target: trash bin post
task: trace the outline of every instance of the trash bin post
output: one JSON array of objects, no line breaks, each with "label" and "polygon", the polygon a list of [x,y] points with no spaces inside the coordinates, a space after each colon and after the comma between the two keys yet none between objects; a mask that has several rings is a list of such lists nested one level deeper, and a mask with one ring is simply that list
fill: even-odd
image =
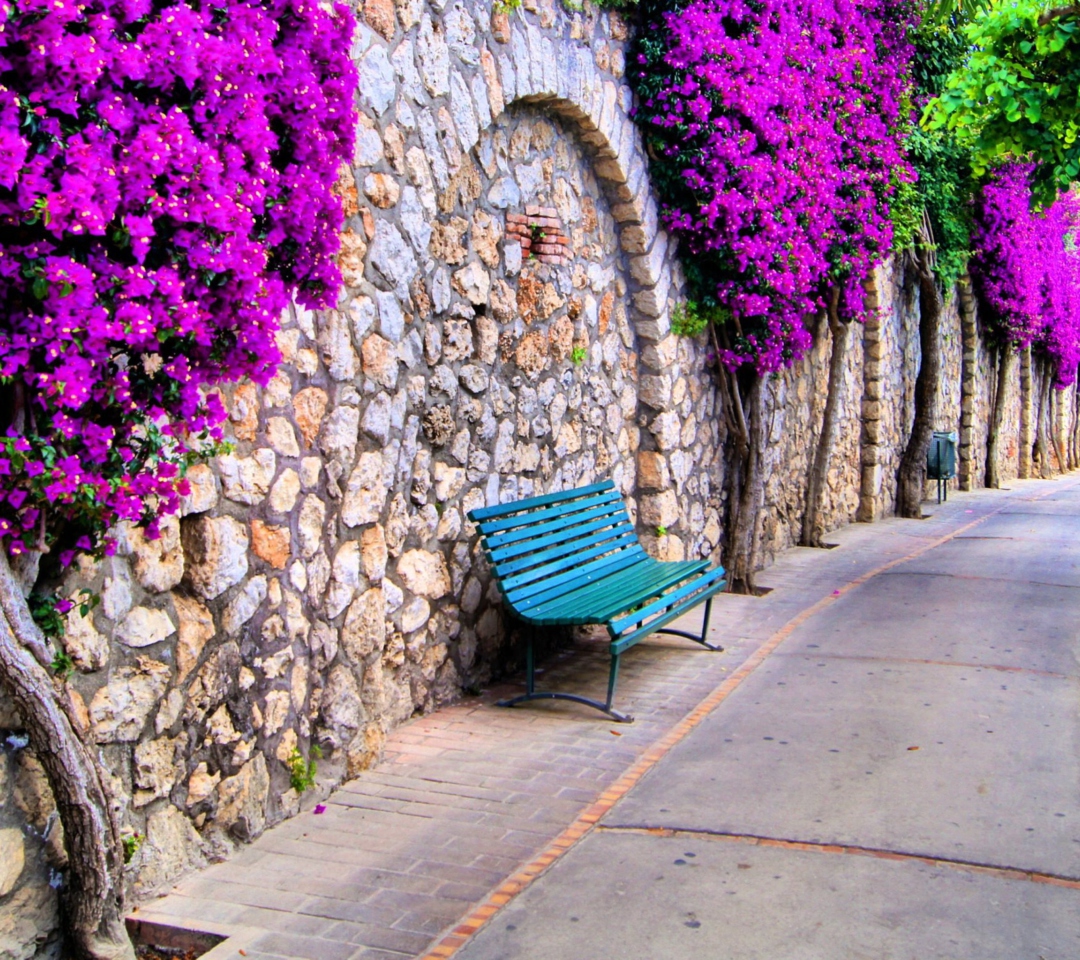
[{"label": "trash bin post", "polygon": [[927,455],[927,478],[937,480],[938,490],[938,504],[947,500],[947,482],[956,476],[956,451],[959,435],[954,431],[934,431]]}]

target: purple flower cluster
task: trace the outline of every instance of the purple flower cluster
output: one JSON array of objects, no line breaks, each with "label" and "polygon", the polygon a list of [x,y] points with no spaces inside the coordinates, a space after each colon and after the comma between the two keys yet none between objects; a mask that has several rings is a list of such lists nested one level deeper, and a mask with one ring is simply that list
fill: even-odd
[{"label": "purple flower cluster", "polygon": [[1080,219],[1080,202],[1074,194],[1064,194],[1043,211],[1032,211],[1029,178],[1032,168],[1025,164],[1011,164],[997,171],[983,189],[976,216],[973,242],[975,253],[969,266],[983,302],[991,307],[991,319],[1002,342],[1017,347],[1032,345],[1044,350],[1053,363],[1057,383],[1063,387],[1075,382],[1080,355],[1080,257],[1073,241]]},{"label": "purple flower cluster", "polygon": [[761,372],[774,371],[800,355],[810,343],[805,317],[823,306],[826,288],[838,285],[842,314],[858,317],[864,312],[862,280],[890,251],[892,237],[888,201],[898,179],[914,179],[898,139],[908,81],[910,14],[897,0],[693,0],[681,10],[666,13],[655,22],[657,39],[644,39],[637,62],[641,122],[660,167],[673,170],[664,221],[699,263],[699,284],[730,316],[736,332],[735,348],[723,359],[732,366],[751,359]]},{"label": "purple flower cluster", "polygon": [[65,561],[74,549],[97,548],[104,530],[119,518],[147,522],[178,507],[184,465],[200,445],[219,438],[224,409],[211,384],[248,377],[265,383],[279,359],[275,338],[279,315],[294,295],[305,306],[327,306],[341,282],[335,261],[343,212],[332,187],[354,141],[356,71],[348,56],[355,22],[347,7],[293,0],[0,0],[0,384],[0,540],[12,554],[30,547],[58,546]]}]

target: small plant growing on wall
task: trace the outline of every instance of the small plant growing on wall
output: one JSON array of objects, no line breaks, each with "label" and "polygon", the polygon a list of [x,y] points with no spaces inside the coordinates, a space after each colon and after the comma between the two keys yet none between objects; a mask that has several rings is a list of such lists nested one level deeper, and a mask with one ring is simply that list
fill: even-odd
[{"label": "small plant growing on wall", "polygon": [[121,840],[123,848],[125,865],[131,862],[142,845],[145,838],[140,834],[136,832],[127,832],[122,835]]},{"label": "small plant growing on wall", "polygon": [[679,336],[691,338],[696,337],[706,330],[712,315],[720,312],[715,309],[711,311],[698,303],[690,300],[677,304],[672,311],[670,324],[672,332]]},{"label": "small plant growing on wall", "polygon": [[584,363],[587,357],[587,351],[585,347],[581,346],[577,346],[572,349],[570,358],[573,365],[580,366]]},{"label": "small plant growing on wall", "polygon": [[321,759],[322,753],[318,745],[313,744],[310,749],[310,759],[305,760],[298,748],[294,748],[288,759],[287,764],[290,774],[290,785],[297,794],[301,794],[314,787],[317,770],[317,760]]}]

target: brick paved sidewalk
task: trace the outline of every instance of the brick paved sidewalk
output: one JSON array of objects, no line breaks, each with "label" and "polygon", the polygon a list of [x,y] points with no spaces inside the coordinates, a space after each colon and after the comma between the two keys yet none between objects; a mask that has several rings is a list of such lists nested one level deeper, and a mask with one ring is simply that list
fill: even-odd
[{"label": "brick paved sidewalk", "polygon": [[[786,551],[760,580],[774,590],[761,599],[724,595],[715,602],[710,637],[728,650],[713,654],[691,643],[664,637],[653,638],[624,656],[617,704],[637,717],[633,725],[617,725],[593,711],[564,702],[534,703],[509,711],[494,706],[494,701],[518,688],[509,684],[402,726],[389,737],[384,762],[331,795],[321,816],[308,811],[275,827],[230,860],[184,879],[170,895],[142,906],[137,915],[143,920],[231,936],[204,960],[291,958],[306,960],[401,960],[423,954],[523,864],[532,860],[648,750],[793,617],[865,573],[1000,507],[1004,498],[992,491],[956,495],[925,522],[889,520],[873,525],[853,525],[830,536],[842,549]],[[538,682],[594,694],[605,686],[609,662],[604,641],[585,641],[548,663]],[[683,619],[685,630],[700,622],[700,610]]]}]

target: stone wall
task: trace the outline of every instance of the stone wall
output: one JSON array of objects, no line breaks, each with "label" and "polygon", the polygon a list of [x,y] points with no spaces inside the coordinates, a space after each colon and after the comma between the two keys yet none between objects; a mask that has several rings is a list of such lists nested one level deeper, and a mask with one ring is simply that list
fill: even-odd
[{"label": "stone wall", "polygon": [[[278,338],[285,362],[265,391],[245,384],[225,391],[233,453],[192,471],[193,492],[157,542],[121,528],[117,557],[84,565],[61,585],[69,597],[91,589],[102,601],[87,617],[71,612],[63,645],[77,666],[68,688],[112,778],[126,830],[143,838],[129,871],[135,897],[149,896],[192,868],[222,858],[301,805],[293,781],[319,745],[318,794],[376,762],[388,730],[513,667],[517,650],[466,514],[473,507],[612,477],[625,497],[646,548],[662,559],[722,557],[727,438],[704,340],[672,336],[668,318],[684,287],[673,244],[661,228],[625,79],[627,26],[617,14],[529,0],[511,17],[481,0],[367,0],[353,50],[361,75],[361,116],[354,162],[338,183],[347,213],[341,261],[346,287],[334,311],[289,310]],[[918,356],[917,307],[891,264],[873,285],[882,308],[848,334],[838,436],[821,514],[827,529],[892,513],[896,470],[911,422]],[[64,863],[49,798],[13,717],[0,718],[6,742],[0,761],[0,958],[56,954],[54,883]],[[799,540],[810,459],[821,427],[831,344],[827,325],[820,322],[811,354],[768,382],[767,483],[761,519],[765,559]],[[941,428],[960,425],[962,380],[970,385],[970,462],[982,463],[996,367],[974,319],[963,329],[955,296],[947,314]],[[1019,379],[1010,388],[1004,458],[1016,475]],[[1076,428],[1073,394],[1058,417]]]},{"label": "stone wall", "polygon": [[[38,957],[61,960],[61,944],[57,929],[58,919],[54,883],[65,864],[66,858],[49,791],[39,764],[25,747],[25,737],[8,732],[0,743],[0,907],[0,958]],[[13,726],[13,718],[7,717],[4,726]]]},{"label": "stone wall", "polygon": [[[776,553],[800,542],[809,477],[824,414],[833,337],[823,315],[814,320],[814,346],[802,360],[769,380],[766,395],[767,425],[766,476],[761,545],[763,561],[769,562]],[[859,500],[861,411],[860,402],[863,392],[864,328],[855,322],[847,332],[838,427],[820,514],[825,531],[854,520]]]},{"label": "stone wall", "polygon": [[[473,507],[613,476],[651,549],[666,558],[717,555],[720,541],[720,434],[714,392],[703,376],[704,346],[669,335],[669,312],[683,288],[672,245],[660,227],[623,75],[627,27],[616,14],[529,5],[512,19],[484,4],[369,1],[352,52],[359,65],[361,116],[354,163],[339,179],[347,216],[341,262],[346,287],[334,311],[289,310],[278,339],[285,362],[265,391],[246,385],[225,391],[235,452],[193,472],[193,493],[157,542],[123,528],[116,558],[85,565],[61,586],[67,596],[88,588],[103,599],[89,616],[69,615],[64,645],[77,667],[68,684],[122,802],[125,829],[145,839],[130,863],[133,893],[145,897],[191,868],[218,859],[300,806],[293,775],[319,745],[321,789],[359,773],[378,758],[386,732],[415,713],[432,710],[502,669],[510,652],[504,616],[465,514]],[[13,912],[21,889],[33,889],[56,909],[31,862],[0,904],[0,917]],[[32,957],[38,946],[25,936],[9,954]],[[37,822],[11,809],[21,824],[31,847]]]}]

